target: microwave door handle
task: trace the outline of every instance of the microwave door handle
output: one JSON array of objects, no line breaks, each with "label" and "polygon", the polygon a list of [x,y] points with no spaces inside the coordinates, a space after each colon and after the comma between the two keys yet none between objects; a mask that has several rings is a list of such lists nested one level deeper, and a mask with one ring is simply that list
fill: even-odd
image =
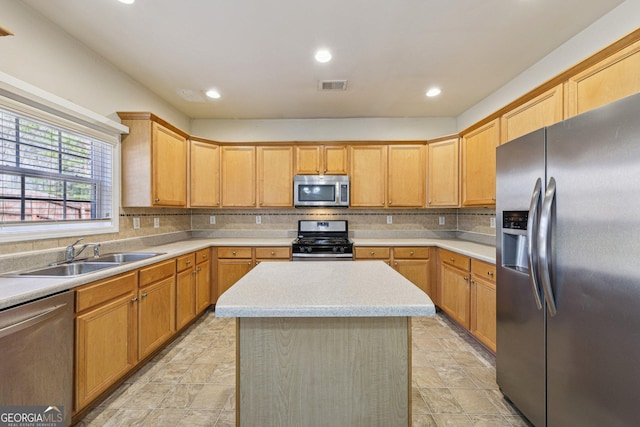
[{"label": "microwave door handle", "polygon": [[535,184],[531,199],[527,224],[527,252],[529,267],[530,283],[536,306],[538,310],[542,309],[542,302],[540,296],[540,289],[538,281],[539,276],[538,265],[536,238],[538,234],[538,214],[542,190],[542,183],[541,178],[538,178]]},{"label": "microwave door handle", "polygon": [[542,269],[542,281],[545,298],[549,314],[554,317],[557,313],[557,308],[553,292],[551,280],[549,252],[552,214],[552,209],[555,198],[556,190],[556,184],[555,179],[551,177],[547,186],[547,189],[542,207],[538,237],[539,256]]},{"label": "microwave door handle", "polygon": [[335,185],[336,193],[335,200],[337,205],[338,204],[340,203],[340,184],[338,181]]}]

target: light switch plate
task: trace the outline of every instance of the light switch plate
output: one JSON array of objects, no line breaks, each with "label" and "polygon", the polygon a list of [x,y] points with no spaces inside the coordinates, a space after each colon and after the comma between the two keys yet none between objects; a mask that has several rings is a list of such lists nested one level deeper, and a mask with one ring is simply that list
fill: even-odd
[{"label": "light switch plate", "polygon": [[261,224],[261,217],[262,216],[258,215],[254,218],[256,219],[256,224]]},{"label": "light switch plate", "polygon": [[209,218],[209,223],[213,225],[214,224],[216,224],[216,219],[215,215],[210,215]]},{"label": "light switch plate", "polygon": [[392,216],[391,215],[387,215],[386,219],[386,223],[388,224],[392,224],[393,222]]},{"label": "light switch plate", "polygon": [[490,228],[496,228],[496,219],[495,217],[491,217],[490,220]]},{"label": "light switch plate", "polygon": [[154,217],[154,228],[159,228],[160,226],[160,219],[158,217]]},{"label": "light switch plate", "polygon": [[445,216],[439,216],[438,220],[438,224],[441,225],[445,225],[446,219],[445,221]]},{"label": "light switch plate", "polygon": [[133,228],[136,229],[140,229],[140,218],[138,217],[134,217],[133,220]]}]

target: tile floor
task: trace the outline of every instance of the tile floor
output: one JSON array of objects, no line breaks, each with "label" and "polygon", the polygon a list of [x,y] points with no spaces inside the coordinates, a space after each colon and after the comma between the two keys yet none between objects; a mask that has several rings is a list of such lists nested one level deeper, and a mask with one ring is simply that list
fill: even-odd
[{"label": "tile floor", "polygon": [[[149,363],[127,381],[111,396],[79,422],[77,426],[209,426],[222,427],[235,426],[235,323],[233,319],[216,318],[210,310]],[[440,312],[436,317],[414,318],[412,323],[413,355],[412,375],[413,379],[413,426],[485,426],[489,427],[512,426],[531,426],[503,398],[495,382],[495,358]]]}]

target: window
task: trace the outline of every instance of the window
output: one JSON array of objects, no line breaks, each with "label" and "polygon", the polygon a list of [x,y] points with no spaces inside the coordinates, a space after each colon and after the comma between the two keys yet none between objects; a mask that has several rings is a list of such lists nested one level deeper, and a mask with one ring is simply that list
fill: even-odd
[{"label": "window", "polygon": [[51,221],[106,220],[113,216],[112,205],[112,145],[92,137],[4,109],[0,109],[0,220],[3,224]]}]

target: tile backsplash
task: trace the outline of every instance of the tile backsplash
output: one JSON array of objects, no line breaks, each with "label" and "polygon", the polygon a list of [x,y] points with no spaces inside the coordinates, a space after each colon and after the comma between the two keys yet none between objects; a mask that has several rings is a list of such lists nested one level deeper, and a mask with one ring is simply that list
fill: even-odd
[{"label": "tile backsplash", "polygon": [[[466,209],[361,210],[353,209],[308,209],[254,210],[198,210],[194,209],[120,208],[120,232],[91,236],[85,239],[96,242],[105,242],[175,233],[193,230],[202,230],[213,232],[221,237],[232,237],[236,233],[258,232],[262,235],[271,233],[275,237],[295,236],[298,219],[345,219],[349,221],[349,229],[355,237],[380,237],[461,238],[487,244],[495,244],[495,228],[490,228],[490,219],[495,216],[495,209],[486,208]],[[71,238],[49,239],[0,244],[0,255],[41,250],[60,248],[72,243],[75,239]],[[134,229],[134,217],[139,219],[140,227]],[[158,228],[154,227],[154,222],[157,218]],[[213,215],[215,224],[211,224]],[[444,224],[439,223],[443,217]]]}]

